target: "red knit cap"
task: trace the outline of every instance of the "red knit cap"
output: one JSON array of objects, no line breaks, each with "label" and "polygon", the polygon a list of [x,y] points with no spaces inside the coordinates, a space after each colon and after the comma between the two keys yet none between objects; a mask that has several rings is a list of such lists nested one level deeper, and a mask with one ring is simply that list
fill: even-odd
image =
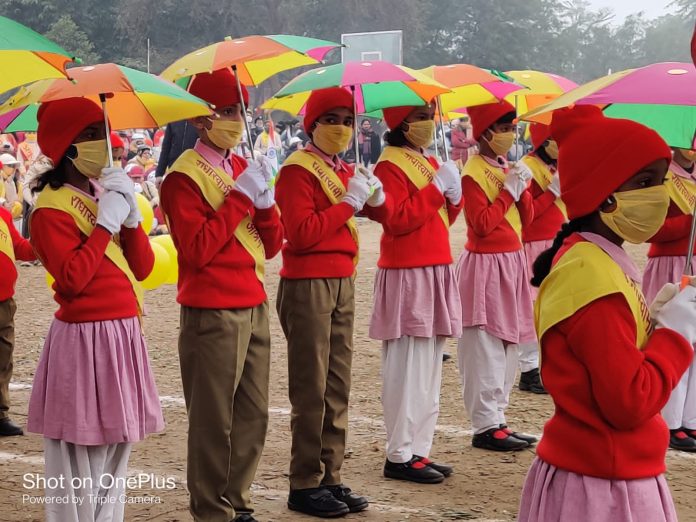
[{"label": "red knit cap", "polygon": [[561,197],[566,205],[569,219],[581,217],[592,213],[619,187],[643,168],[660,159],[671,160],[671,149],[655,131],[631,120],[607,118],[597,106],[580,105],[573,108],[555,110],[551,126],[551,132],[559,146],[558,170],[561,183]]},{"label": "red knit cap", "polygon": [[125,147],[124,143],[119,135],[115,132],[111,132],[110,134],[110,138],[111,144],[112,149],[119,148],[125,148]]},{"label": "red knit cap", "polygon": [[306,103],[303,124],[306,133],[310,133],[313,124],[325,113],[336,108],[346,108],[352,111],[354,106],[352,94],[344,88],[338,87],[332,87],[313,91]]},{"label": "red knit cap", "polygon": [[532,123],[529,128],[533,150],[536,150],[543,145],[545,141],[551,139],[550,126],[545,124],[537,123]]},{"label": "red knit cap", "polygon": [[480,105],[466,108],[472,122],[473,132],[473,138],[478,141],[484,131],[490,127],[509,112],[515,113],[515,108],[509,103],[505,101],[495,103]]},{"label": "red knit cap", "polygon": [[37,134],[37,141],[42,153],[50,159],[54,165],[58,165],[68,148],[74,141],[81,131],[91,124],[104,121],[104,116],[101,107],[87,98],[70,98],[42,103],[37,114],[38,125]]},{"label": "red knit cap", "polygon": [[[202,73],[196,74],[190,83],[188,89],[190,93],[202,99],[218,108],[222,108],[228,106],[240,103],[240,99],[235,76],[230,69],[224,68],[208,73]],[[248,107],[249,94],[245,86],[241,83],[241,88],[245,105]]]},{"label": "red knit cap", "polygon": [[400,106],[383,109],[383,114],[384,120],[390,130],[396,129],[409,115],[418,106]]}]

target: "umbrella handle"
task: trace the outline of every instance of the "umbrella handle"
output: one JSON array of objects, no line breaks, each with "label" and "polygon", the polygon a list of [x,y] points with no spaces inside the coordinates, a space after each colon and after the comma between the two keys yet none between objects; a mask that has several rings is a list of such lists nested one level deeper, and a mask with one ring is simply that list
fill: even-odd
[{"label": "umbrella handle", "polygon": [[[441,136],[444,152],[445,161],[449,161],[450,159],[449,151],[447,147],[444,126],[443,115],[441,105],[441,100],[439,95],[437,98],[437,105],[440,123]],[[437,139],[435,145],[437,151]]]},{"label": "umbrella handle", "polygon": [[101,102],[104,118],[106,137],[108,157],[108,164],[111,169],[114,165],[113,162],[112,145],[110,135],[111,130],[110,129],[106,104],[106,96],[104,93],[100,93],[99,96]]},{"label": "umbrella handle", "polygon": [[249,123],[246,117],[246,106],[243,95],[241,85],[237,71],[237,65],[232,65],[232,70],[235,76],[236,84],[242,110],[242,119],[244,123],[245,127],[250,150],[252,160],[255,160],[254,145],[252,142],[252,138]]},{"label": "umbrella handle", "polygon": [[354,133],[354,145],[355,161],[356,167],[360,162],[359,156],[358,133],[358,116],[356,95],[355,90],[355,85],[350,85],[353,101],[354,123],[353,127]]}]

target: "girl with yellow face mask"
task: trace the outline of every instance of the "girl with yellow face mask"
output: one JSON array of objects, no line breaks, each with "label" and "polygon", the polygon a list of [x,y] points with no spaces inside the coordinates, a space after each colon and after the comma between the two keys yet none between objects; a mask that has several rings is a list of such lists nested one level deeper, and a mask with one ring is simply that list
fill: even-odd
[{"label": "girl with yellow face mask", "polygon": [[532,283],[540,288],[535,310],[535,325],[539,336],[542,380],[555,405],[554,415],[546,424],[523,490],[518,519],[522,522],[548,520],[677,521],[676,514],[664,473],[669,431],[660,413],[674,387],[693,359],[693,344],[696,340],[696,287],[689,285],[682,291],[678,285],[665,285],[649,308],[640,289],[640,272],[622,246],[625,241],[638,244],[652,237],[662,227],[670,202],[664,182],[671,153],[657,133],[635,122],[605,117],[596,106],[578,106],[555,112],[550,130],[560,146],[558,162],[562,196],[570,220],[555,237],[552,247],[536,259]]},{"label": "girl with yellow face mask", "polygon": [[[693,150],[673,149],[673,156],[665,181],[666,190],[669,196],[669,207],[664,225],[648,240],[650,247],[643,277],[643,290],[648,301],[653,299],[664,284],[679,281],[685,265],[693,213],[696,203],[696,189],[695,154]],[[692,366],[684,375],[662,411],[663,416],[670,430],[670,448],[678,450],[692,452],[696,452],[696,369]],[[696,261],[692,261],[692,273],[696,273]]]},{"label": "girl with yellow face mask", "polygon": [[383,224],[372,314],[369,333],[371,337],[382,342],[382,399],[387,439],[383,473],[386,478],[424,483],[440,483],[454,471],[450,466],[429,460],[438,414],[443,355],[447,337],[459,337],[461,330],[460,305],[453,268],[448,229],[461,211],[462,201],[459,170],[453,161],[441,164],[426,152],[434,133],[434,105],[407,106],[384,109],[384,119],[389,129],[385,145],[374,171],[394,201],[394,212]]}]

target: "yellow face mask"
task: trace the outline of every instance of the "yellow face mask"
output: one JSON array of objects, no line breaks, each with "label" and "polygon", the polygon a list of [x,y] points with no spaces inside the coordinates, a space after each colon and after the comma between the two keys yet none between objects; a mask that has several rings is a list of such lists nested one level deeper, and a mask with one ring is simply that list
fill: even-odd
[{"label": "yellow face mask", "polygon": [[512,132],[501,132],[499,133],[493,132],[492,137],[489,141],[484,134],[484,139],[489,145],[492,151],[499,156],[505,156],[515,142],[515,133],[511,131]]},{"label": "yellow face mask", "polygon": [[550,158],[554,160],[558,160],[558,145],[556,141],[554,140],[550,140],[546,146],[545,151]]},{"label": "yellow face mask", "polygon": [[410,122],[406,122],[408,128],[404,133],[407,140],[412,144],[417,147],[427,148],[432,143],[434,138],[435,124],[434,120],[422,120],[424,121]]},{"label": "yellow face mask", "polygon": [[77,158],[70,158],[76,168],[80,173],[89,178],[96,179],[100,177],[102,169],[108,166],[108,153],[107,142],[104,138],[103,140],[88,141],[79,143],[73,145],[77,150]]},{"label": "yellow face mask", "polygon": [[320,150],[329,155],[333,155],[338,154],[344,151],[349,147],[351,139],[353,135],[353,129],[344,125],[339,124],[335,125],[323,124],[318,123],[312,133],[312,141]]},{"label": "yellow face mask", "polygon": [[244,131],[244,123],[240,120],[231,120],[211,119],[212,125],[211,129],[206,129],[207,136],[213,144],[222,149],[230,149],[235,147],[240,141]]},{"label": "yellow face mask", "polygon": [[616,209],[612,212],[604,212],[600,210],[600,218],[609,228],[619,236],[630,243],[639,244],[643,243],[655,235],[662,226],[666,218],[670,202],[669,194],[665,185],[614,193],[613,196],[616,201]]}]

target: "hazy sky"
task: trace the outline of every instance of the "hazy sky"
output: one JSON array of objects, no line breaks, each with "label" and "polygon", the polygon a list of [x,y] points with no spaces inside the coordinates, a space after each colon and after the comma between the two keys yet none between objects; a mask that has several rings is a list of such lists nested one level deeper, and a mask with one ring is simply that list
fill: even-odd
[{"label": "hazy sky", "polygon": [[652,18],[657,17],[668,12],[667,5],[671,4],[671,0],[589,0],[594,7],[608,7],[613,9],[616,14],[617,21],[622,21],[628,15],[643,10],[648,18]]}]

